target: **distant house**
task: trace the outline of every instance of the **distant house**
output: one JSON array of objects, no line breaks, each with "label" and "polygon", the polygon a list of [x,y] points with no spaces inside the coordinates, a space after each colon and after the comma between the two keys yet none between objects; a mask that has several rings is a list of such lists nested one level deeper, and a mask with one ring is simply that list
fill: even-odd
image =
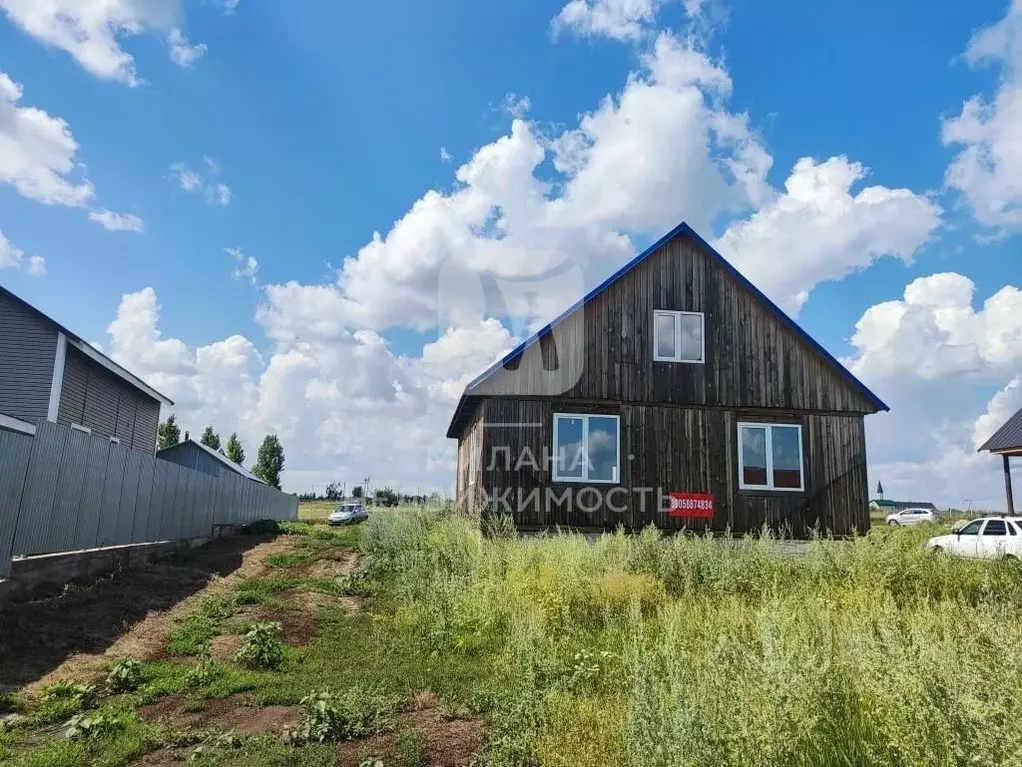
[{"label": "distant house", "polygon": [[871,501],[869,505],[871,510],[876,511],[881,511],[886,513],[890,513],[910,508],[919,508],[937,511],[937,507],[932,502],[900,501],[881,499],[876,499]]},{"label": "distant house", "polygon": [[193,440],[189,439],[176,445],[157,452],[157,458],[214,476],[220,476],[222,472],[227,471],[233,472],[253,481],[263,484],[262,480],[240,465],[232,461],[221,453]]},{"label": "distant house", "polygon": [[[470,382],[461,396],[446,435],[458,441],[457,507],[464,512],[509,514],[521,528],[641,528],[651,524],[667,529],[702,527],[743,533],[767,526],[803,535],[815,527],[844,535],[869,529],[864,417],[888,406],[686,224],[681,224],[546,326]],[[778,252],[777,269],[784,269],[784,250]]]},{"label": "distant house", "polygon": [[99,351],[82,338],[6,289],[0,286],[0,429],[33,434],[41,421],[55,422],[104,437],[134,450],[151,454],[155,452],[161,405],[173,405],[172,401]]}]

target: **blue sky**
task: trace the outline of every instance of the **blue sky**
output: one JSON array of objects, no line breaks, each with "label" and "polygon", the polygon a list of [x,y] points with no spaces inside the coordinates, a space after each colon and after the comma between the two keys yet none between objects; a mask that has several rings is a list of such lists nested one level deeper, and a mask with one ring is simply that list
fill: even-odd
[{"label": "blue sky", "polygon": [[[1022,284],[1019,227],[1015,220],[982,220],[971,203],[983,190],[947,184],[947,174],[963,144],[942,142],[941,129],[973,97],[989,101],[1014,81],[1011,51],[982,67],[965,55],[976,31],[1002,22],[1009,37],[1019,28],[1005,0],[966,3],[864,2],[858,4],[639,2],[649,10],[625,34],[569,23],[552,32],[564,2],[424,4],[390,1],[356,5],[298,0],[287,3],[185,1],[166,18],[149,18],[141,1],[114,2],[142,31],[128,36],[96,3],[61,0],[97,40],[98,51],[128,53],[139,85],[62,47],[55,23],[21,0],[0,0],[0,70],[23,89],[18,107],[34,107],[65,122],[77,145],[68,179],[90,181],[96,191],[86,205],[47,204],[22,194],[0,174],[0,231],[20,252],[45,257],[45,277],[17,267],[0,271],[2,283],[172,390],[195,429],[213,417],[246,428],[294,429],[293,481],[315,484],[334,474],[377,472],[398,483],[445,482],[445,447],[414,443],[428,457],[417,469],[386,467],[401,452],[376,444],[345,448],[363,415],[332,407],[327,396],[289,425],[268,402],[276,391],[265,372],[292,359],[289,344],[325,340],[313,311],[353,301],[367,306],[330,328],[361,354],[373,345],[355,332],[378,333],[396,370],[330,394],[351,401],[390,401],[392,386],[444,331],[371,306],[372,287],[345,287],[335,271],[380,232],[383,238],[429,189],[453,196],[456,169],[512,132],[508,103],[529,101],[517,114],[544,143],[578,128],[580,115],[594,114],[608,95],[620,101],[632,77],[652,77],[644,64],[664,35],[703,57],[731,82],[724,95],[702,82],[696,86],[723,116],[746,119],[747,140],[773,159],[759,175],[766,196],[740,190],[741,202],[710,205],[699,226],[681,193],[671,222],[668,213],[639,221],[631,214],[601,219],[599,232],[624,235],[634,251],[685,218],[714,239],[772,204],[800,158],[843,158],[871,169],[850,194],[869,186],[910,191],[922,216],[939,209],[939,222],[889,234],[895,257],[854,252],[866,235],[856,229],[839,245],[806,237],[817,277],[776,288],[808,291],[797,320],[832,352],[851,361],[883,398],[955,405],[913,448],[898,452],[891,436],[916,424],[894,421],[871,439],[871,469],[903,492],[927,489],[926,472],[939,463],[926,447],[947,438],[961,447],[998,392],[1008,391],[998,409],[1015,402],[1022,354],[981,353],[981,362],[952,369],[943,364],[903,391],[899,371],[881,365],[884,339],[853,341],[856,324],[871,307],[900,299],[912,280],[951,271],[975,283],[975,308],[997,291]],[[244,410],[219,410],[194,399],[216,385],[202,377],[201,350],[236,336],[244,338],[241,384],[251,400]],[[157,298],[159,340],[175,342],[162,358],[107,333],[123,299],[149,287]],[[736,234],[736,263],[746,271],[788,269],[782,252],[764,267],[757,233]],[[571,186],[549,150],[534,172],[554,199]],[[143,231],[109,231],[88,218],[88,210],[108,210],[141,218]],[[183,66],[167,54],[172,29],[206,49]],[[583,264],[591,286],[627,254],[613,247]],[[436,429],[450,411],[447,401],[431,400],[408,411],[430,411],[421,433]],[[224,249],[236,247],[259,262],[255,279],[231,277],[237,261]],[[186,192],[173,168],[182,163],[203,176],[201,189]],[[984,343],[937,322],[947,347]],[[437,387],[451,389],[471,371],[436,369]],[[622,7],[620,0],[574,0],[587,13]],[[321,369],[289,392],[307,392],[332,378]],[[290,309],[265,287],[295,282]],[[206,198],[219,183],[231,189],[228,205]],[[481,344],[464,364],[479,363],[496,351]],[[699,177],[675,181],[698,198]],[[688,166],[664,164],[668,173],[684,174]],[[498,345],[511,337],[492,332],[486,339]],[[670,140],[649,150],[671,152]]]}]

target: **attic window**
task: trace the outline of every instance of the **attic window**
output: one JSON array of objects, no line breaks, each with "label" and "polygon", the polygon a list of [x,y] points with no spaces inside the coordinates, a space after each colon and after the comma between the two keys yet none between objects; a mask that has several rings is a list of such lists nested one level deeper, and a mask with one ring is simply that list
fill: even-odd
[{"label": "attic window", "polygon": [[703,313],[662,310],[655,310],[653,319],[654,329],[654,360],[663,361],[702,364],[705,360],[704,317]]}]

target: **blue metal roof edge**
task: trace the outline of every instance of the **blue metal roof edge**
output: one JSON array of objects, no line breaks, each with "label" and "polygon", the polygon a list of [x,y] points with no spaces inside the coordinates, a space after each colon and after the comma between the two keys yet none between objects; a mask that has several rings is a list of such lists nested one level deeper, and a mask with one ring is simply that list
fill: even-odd
[{"label": "blue metal roof edge", "polygon": [[687,234],[698,244],[705,248],[736,280],[757,298],[785,325],[829,362],[856,387],[881,411],[890,411],[889,407],[849,370],[772,301],[723,256],[685,222],[682,222],[631,260],[553,320],[479,374],[467,385],[453,417],[451,425],[455,423],[462,409],[464,397],[470,395],[472,389],[482,383],[508,363],[521,355],[575,311],[600,295],[604,290],[669,241],[680,234]]}]

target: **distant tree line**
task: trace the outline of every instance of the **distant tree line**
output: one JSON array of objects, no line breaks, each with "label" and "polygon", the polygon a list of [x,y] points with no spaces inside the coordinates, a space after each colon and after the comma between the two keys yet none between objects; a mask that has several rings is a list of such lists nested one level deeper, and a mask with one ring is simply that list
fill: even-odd
[{"label": "distant tree line", "polygon": [[441,499],[436,492],[431,495],[419,495],[400,493],[389,487],[380,488],[374,491],[370,497],[366,500],[363,486],[357,485],[352,487],[349,495],[345,491],[346,483],[337,482],[327,484],[322,494],[314,491],[299,494],[299,500],[304,501],[343,501],[349,498],[357,500],[362,499],[375,506],[390,507],[401,505],[423,505],[428,501]]},{"label": "distant tree line", "polygon": [[[270,486],[280,490],[280,476],[285,464],[285,453],[277,434],[268,434],[263,440],[258,449],[256,462],[249,471]],[[212,425],[207,425],[201,435],[199,443],[223,455],[240,466],[244,466],[246,453],[236,432],[232,432],[225,445],[221,447],[221,438]],[[171,414],[167,419],[158,425],[158,450],[164,450],[182,442],[181,431],[175,415]],[[187,430],[184,435],[184,441],[190,440]]]}]

